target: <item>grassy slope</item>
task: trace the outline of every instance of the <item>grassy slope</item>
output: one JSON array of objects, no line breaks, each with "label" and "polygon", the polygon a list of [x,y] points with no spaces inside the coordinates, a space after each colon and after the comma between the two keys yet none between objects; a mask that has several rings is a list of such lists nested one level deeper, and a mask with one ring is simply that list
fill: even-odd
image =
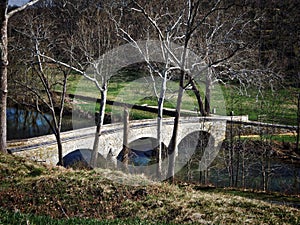
[{"label": "grassy slope", "polygon": [[[235,111],[235,115],[249,115],[249,119],[253,120],[257,120],[259,115],[263,115],[261,120],[264,122],[270,122],[295,125],[296,123],[297,109],[297,94],[299,90],[295,88],[282,88],[278,90],[264,90],[263,93],[259,93],[255,88],[250,88],[246,91],[241,92],[237,85],[221,85],[222,91],[213,92],[213,99],[211,103],[211,108],[216,108],[217,112],[222,114],[223,109],[219,108],[224,96],[227,116],[231,111]],[[148,86],[152,84],[138,82],[138,85],[133,82],[144,74],[133,71],[127,71],[116,76],[113,76],[109,84],[108,91],[108,99],[122,101],[126,99],[126,102],[134,104],[140,104],[157,105],[156,99],[153,95],[153,93],[145,93],[145,90],[152,90]],[[69,80],[68,92],[72,93],[76,93],[88,96],[99,97],[99,92],[95,87],[95,85],[85,80],[80,80],[80,77],[76,76],[71,76]],[[186,109],[193,110],[197,105],[197,103],[194,95],[191,91],[187,91],[183,103],[183,108]],[[165,103],[165,107],[172,108],[176,106],[176,95]],[[144,115],[139,112],[134,112],[137,118],[141,117],[154,118],[156,115]],[[177,82],[170,82],[173,90],[177,90],[176,86]],[[111,112],[111,107],[107,107],[107,112]],[[202,92],[204,87],[199,87]],[[146,85],[147,87],[139,86],[141,85]]]},{"label": "grassy slope", "polygon": [[261,115],[261,122],[271,122],[283,124],[288,124],[295,125],[297,120],[296,121],[297,113],[297,96],[299,89],[289,87],[287,88],[282,88],[278,90],[270,91],[272,90],[264,90],[262,94],[258,94],[257,90],[253,88],[249,89],[246,93],[242,93],[238,91],[238,86],[230,85],[222,86],[224,97],[226,101],[227,112],[234,111],[236,115],[249,115],[249,120],[257,120],[259,115]]},{"label": "grassy slope", "polygon": [[[139,176],[129,177],[119,172],[106,170],[92,171],[75,171],[56,167],[51,168],[33,163],[13,156],[0,154],[0,208],[0,224],[25,224],[26,219],[31,224],[46,224],[40,221],[47,221],[47,224],[95,224],[95,219],[102,220],[108,220],[113,224],[147,224],[151,222],[180,223],[195,222],[193,223],[234,224],[300,224],[300,210],[291,207],[268,203],[254,198],[254,195],[244,197],[236,194],[217,191],[206,191],[196,190],[191,186],[180,187],[163,183],[153,183]],[[145,186],[128,186],[117,182],[113,182],[112,179],[119,181],[125,180]],[[94,218],[87,222],[77,218]],[[53,218],[65,220],[54,220],[49,218]],[[107,221],[101,222],[108,225]],[[43,215],[38,217],[32,215]],[[66,218],[73,218],[71,221]]]}]

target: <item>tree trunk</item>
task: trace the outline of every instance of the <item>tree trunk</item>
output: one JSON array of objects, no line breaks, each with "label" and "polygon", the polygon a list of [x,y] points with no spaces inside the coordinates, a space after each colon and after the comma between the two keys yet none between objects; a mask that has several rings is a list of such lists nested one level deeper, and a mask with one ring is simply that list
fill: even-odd
[{"label": "tree trunk", "polygon": [[172,183],[174,183],[175,167],[176,158],[177,154],[177,138],[179,126],[179,122],[181,109],[182,100],[184,91],[184,80],[185,74],[183,70],[181,72],[180,80],[179,93],[178,91],[177,103],[175,112],[175,116],[173,130],[172,135],[168,148],[169,163],[168,168],[168,176],[167,176]]},{"label": "tree trunk", "polygon": [[246,167],[245,163],[246,165],[245,159],[246,161],[245,156],[245,148],[243,143],[242,150],[242,186],[244,189],[246,184],[245,182],[246,174],[246,170],[245,165]]},{"label": "tree trunk", "polygon": [[0,74],[1,78],[0,79],[1,84],[0,85],[1,90],[0,91],[0,151],[4,153],[7,153],[7,147],[6,143],[7,137],[7,124],[6,119],[7,97],[7,77],[8,55],[8,40],[7,33],[8,19],[6,15],[6,13],[8,1],[3,1],[0,3],[1,17],[1,35],[0,52],[1,56]]},{"label": "tree trunk", "polygon": [[107,87],[105,86],[101,92],[101,97],[99,113],[96,127],[96,131],[95,136],[92,153],[91,160],[90,164],[92,168],[95,168],[97,165],[98,154],[100,137],[101,133],[101,129],[103,125],[104,121],[105,114],[105,110],[107,95]]},{"label": "tree trunk", "polygon": [[261,167],[262,173],[262,187],[263,191],[266,191],[266,172],[265,163],[263,159]]},{"label": "tree trunk", "polygon": [[[156,151],[157,157],[157,179],[159,180],[161,178],[162,174],[162,117],[159,115],[157,119],[158,126],[157,127],[157,153]],[[160,107],[159,107],[158,111],[159,109],[159,113],[160,111]]]},{"label": "tree trunk", "polygon": [[56,136],[57,145],[58,149],[58,165],[60,166],[64,166],[63,157],[63,151],[62,144],[61,140],[60,131],[55,131],[58,133],[54,136]]},{"label": "tree trunk", "polygon": [[187,163],[187,178],[190,183],[192,180],[192,160],[190,159]]},{"label": "tree trunk", "polygon": [[231,112],[231,116],[230,131],[230,139],[229,156],[229,168],[230,182],[230,186],[233,187],[234,183],[234,154],[233,137],[233,124],[232,122],[233,112]]},{"label": "tree trunk", "polygon": [[124,166],[126,171],[128,172],[129,153],[128,139],[129,129],[129,112],[127,106],[125,106],[124,109],[124,121],[123,138],[123,155],[122,162]]},{"label": "tree trunk", "polygon": [[206,115],[210,115],[210,110],[211,112],[210,108],[211,94],[212,81],[211,76],[212,71],[209,67],[208,75],[206,77],[206,85],[205,102],[205,111]]},{"label": "tree trunk", "polygon": [[[60,109],[58,121],[56,126],[57,126],[56,130],[57,135],[56,136],[57,140],[58,152],[58,156],[59,160],[58,164],[62,166],[64,166],[63,157],[63,151],[61,139],[61,133],[62,121],[64,109],[65,100],[67,88],[67,74],[65,71],[64,73],[63,88],[60,100]],[[54,109],[54,113],[53,117],[55,118],[55,111]]]},{"label": "tree trunk", "polygon": [[172,183],[174,183],[175,167],[177,152],[177,140],[179,125],[182,101],[184,92],[184,85],[185,73],[184,68],[186,61],[187,50],[189,41],[191,37],[191,34],[189,29],[192,24],[190,24],[190,18],[189,17],[188,21],[188,25],[185,39],[184,48],[182,55],[181,68],[179,87],[176,106],[174,123],[172,135],[168,148],[169,163],[168,168],[168,176],[167,176]]},{"label": "tree trunk", "polygon": [[298,94],[297,105],[297,130],[296,134],[297,132],[296,139],[296,153],[300,155],[299,143],[300,129],[300,93]]},{"label": "tree trunk", "polygon": [[157,177],[159,180],[162,176],[162,133],[163,127],[162,129],[163,123],[163,108],[165,97],[166,90],[167,86],[167,79],[166,74],[165,74],[161,87],[160,97],[159,98],[158,105],[157,130]]},{"label": "tree trunk", "polygon": [[235,182],[235,187],[239,186],[238,185],[239,174],[240,160],[240,148],[238,148],[236,152],[236,161],[237,159],[236,163],[236,167]]},{"label": "tree trunk", "polygon": [[196,85],[195,81],[192,78],[191,81],[192,89],[196,97],[198,103],[199,109],[201,116],[206,116],[206,113],[203,105],[203,101],[201,95],[197,86]]},{"label": "tree trunk", "polygon": [[19,12],[23,10],[29,6],[35,4],[40,0],[36,0],[29,2],[22,6],[12,11],[8,15],[7,11],[8,7],[8,0],[0,0],[0,22],[1,26],[0,37],[0,59],[1,57],[0,66],[0,95],[0,152],[7,153],[7,123],[6,119],[7,97],[7,92],[8,94],[7,85],[7,77],[8,57],[8,23],[9,17],[13,16],[14,14]]}]

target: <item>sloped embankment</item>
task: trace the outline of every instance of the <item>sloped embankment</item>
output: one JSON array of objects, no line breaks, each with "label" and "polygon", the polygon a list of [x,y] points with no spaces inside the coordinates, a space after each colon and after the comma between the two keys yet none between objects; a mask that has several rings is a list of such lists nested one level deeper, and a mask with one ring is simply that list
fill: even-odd
[{"label": "sloped embankment", "polygon": [[[56,167],[52,168],[13,156],[0,154],[0,207],[10,211],[43,215],[47,215],[53,218],[70,218],[74,217],[104,219],[117,219],[139,218],[145,220],[162,222],[185,223],[192,222],[206,224],[284,224],[300,224],[300,210],[291,207],[268,203],[258,200],[220,192],[208,192],[196,190],[190,186],[180,187],[163,183],[154,183],[141,176],[129,176],[120,172],[107,170],[87,171],[83,170],[78,171]],[[136,186],[122,184],[122,180],[129,181]]]}]

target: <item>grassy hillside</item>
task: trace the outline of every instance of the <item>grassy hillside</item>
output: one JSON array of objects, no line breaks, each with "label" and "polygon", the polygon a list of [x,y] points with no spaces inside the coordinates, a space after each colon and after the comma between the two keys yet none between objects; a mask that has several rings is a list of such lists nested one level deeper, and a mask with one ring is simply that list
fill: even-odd
[{"label": "grassy hillside", "polygon": [[[299,88],[287,87],[279,87],[275,90],[268,88],[259,91],[256,87],[250,87],[243,89],[238,84],[226,85],[220,84],[220,89],[216,86],[212,89],[211,104],[211,109],[215,108],[217,113],[229,115],[232,110],[237,115],[249,115],[249,120],[260,120],[265,122],[295,125],[297,121],[297,97],[299,92]],[[153,92],[151,83],[143,83],[139,79],[146,74],[136,71],[127,71],[113,76],[108,85],[108,100],[124,101],[131,104],[140,104],[157,105],[157,100]],[[93,83],[75,76],[69,77],[68,90],[69,93],[99,98],[99,93]],[[182,109],[193,110],[198,105],[194,94],[191,90],[187,90],[184,96]],[[164,103],[166,108],[175,108],[176,104],[176,95],[168,93],[168,100]],[[154,114],[147,114],[145,115],[141,112],[135,110],[133,117],[137,119],[141,117],[146,118],[155,118]],[[168,83],[168,88],[174,91],[178,89],[178,81],[175,80]],[[84,102],[81,104],[77,103],[77,105],[88,111],[89,104]],[[199,88],[203,100],[205,87],[199,84]],[[106,110],[109,113],[112,109],[109,105]],[[226,110],[223,109],[223,102],[226,107]]]},{"label": "grassy hillside", "polygon": [[[300,224],[300,210],[287,205],[277,204],[281,196],[277,196],[276,204],[271,204],[266,198],[258,197],[254,194],[239,192],[216,190],[205,191],[190,185],[172,185],[165,183],[154,183],[141,176],[128,176],[120,172],[107,170],[87,171],[81,171],[41,165],[14,156],[0,154],[0,224],[136,224],[164,224],[176,223],[215,224]],[[124,185],[118,182],[126,179],[134,185]],[[299,200],[296,196],[292,201]],[[289,198],[285,197],[284,202]]]}]

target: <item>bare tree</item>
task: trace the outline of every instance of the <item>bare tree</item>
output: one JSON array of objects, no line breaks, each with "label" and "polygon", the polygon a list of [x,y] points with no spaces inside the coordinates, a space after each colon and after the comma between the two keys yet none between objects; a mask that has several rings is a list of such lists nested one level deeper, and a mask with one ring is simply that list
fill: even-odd
[{"label": "bare tree", "polygon": [[7,78],[8,56],[8,35],[7,31],[9,19],[14,15],[22,11],[40,1],[39,0],[35,0],[28,2],[28,3],[9,12],[8,11],[8,0],[3,0],[0,4],[0,11],[1,35],[0,40],[1,38],[0,49],[1,58],[0,67],[0,77],[1,75],[0,84],[0,108],[1,106],[0,113],[0,151],[6,153],[7,153],[6,142],[7,136],[6,131],[7,127],[6,122],[6,116],[7,94],[8,93],[7,86]]},{"label": "bare tree", "polygon": [[[187,58],[188,47],[191,36],[195,29],[195,20],[200,2],[201,1],[189,1],[186,7],[187,17],[186,21],[182,21],[182,16],[179,17],[178,22],[174,23],[173,27],[177,29],[183,29],[183,44],[183,48],[179,60],[176,56],[168,47],[163,41],[166,49],[180,70],[179,87],[177,99],[177,103],[175,112],[175,116],[173,132],[171,140],[168,147],[169,157],[169,162],[168,177],[174,178],[175,162],[176,157],[177,141],[177,137],[180,114],[183,95],[184,90],[185,86],[184,82],[186,73],[185,66]],[[160,40],[165,41],[166,37],[162,31],[164,26],[160,27],[158,23],[151,16],[138,2],[134,2],[137,8],[136,10],[144,15],[156,31]],[[181,28],[181,26],[184,22],[186,28]],[[179,38],[177,36],[172,38]]]},{"label": "bare tree", "polygon": [[[181,109],[183,94],[185,87],[185,83],[184,85],[186,72],[184,69],[186,62],[186,60],[189,44],[193,34],[198,27],[199,27],[199,23],[196,21],[199,10],[200,5],[200,1],[188,1],[187,8],[187,16],[185,21],[185,30],[183,33],[183,47],[184,47],[180,63],[181,70],[180,74],[179,87],[177,99],[177,103],[175,113],[174,125],[171,139],[168,148],[169,154],[170,156],[168,172],[168,176],[172,182],[174,182],[175,164],[176,157],[177,153],[177,139]],[[205,17],[214,11],[217,4],[212,9]]]},{"label": "bare tree", "polygon": [[[61,136],[61,132],[63,115],[66,95],[67,87],[67,78],[69,74],[70,70],[69,71],[63,68],[59,68],[55,69],[53,67],[49,70],[60,70],[62,74],[62,81],[59,82],[62,87],[60,97],[55,96],[54,92],[53,87],[50,83],[48,77],[49,75],[46,74],[47,68],[45,68],[44,64],[39,54],[39,50],[37,47],[37,63],[38,67],[34,68],[43,86],[43,88],[46,93],[47,99],[47,103],[44,97],[37,92],[34,88],[27,86],[31,91],[33,91],[37,98],[37,101],[35,107],[37,111],[44,115],[44,110],[40,108],[39,104],[47,106],[51,113],[52,121],[46,119],[52,130],[52,131],[56,138],[58,151],[58,165],[64,166],[63,157],[63,152]],[[53,73],[57,73],[57,71],[53,71]],[[58,103],[56,98],[59,98]],[[44,118],[48,118],[45,115]]]},{"label": "bare tree", "polygon": [[124,122],[123,135],[123,150],[122,148],[123,153],[122,164],[123,162],[126,171],[128,171],[129,155],[130,151],[128,143],[129,125],[129,114],[128,107],[126,106],[124,106],[123,118]]},{"label": "bare tree", "polygon": [[[24,23],[15,24],[14,29],[15,33],[11,46],[20,53],[22,48],[22,59],[14,59],[21,69],[25,67],[25,70],[17,73],[23,73],[21,78],[18,76],[12,76],[10,79],[17,85],[16,90],[22,90],[24,94],[21,98],[17,93],[15,95],[11,94],[10,97],[13,101],[24,106],[33,108],[41,114],[47,122],[56,138],[58,151],[58,165],[63,166],[63,153],[61,135],[62,124],[67,88],[67,78],[71,71],[69,68],[66,68],[59,65],[54,65],[52,61],[48,61],[41,57],[42,54],[47,54],[52,55],[55,50],[53,47],[53,41],[55,40],[52,35],[54,25],[53,21],[48,20],[48,13],[46,9],[42,15],[36,12],[38,10],[31,10],[30,13],[23,13],[22,17]],[[59,89],[61,94],[56,93]],[[15,38],[19,41],[14,41]],[[50,113],[51,119],[48,116]],[[17,21],[11,21],[15,23]]]},{"label": "bare tree", "polygon": [[[160,11],[167,10],[159,14],[153,15],[153,11],[148,11],[145,5],[141,5],[138,1],[134,1],[134,5],[133,10],[142,14],[154,29],[154,30],[173,63],[175,64],[180,71],[179,80],[179,86],[177,98],[177,103],[175,113],[174,126],[172,138],[169,144],[169,168],[168,177],[174,177],[174,171],[177,143],[177,135],[183,95],[184,92],[189,83],[185,81],[192,69],[193,68],[187,68],[188,56],[190,43],[199,27],[206,23],[206,20],[213,14],[218,11],[227,9],[231,6],[223,5],[221,1],[216,1],[210,4],[207,11],[200,13],[201,1],[188,1],[184,4],[181,4],[177,9],[177,13],[170,13],[167,7],[165,8],[161,7]],[[210,89],[213,83],[211,76],[207,76],[206,82],[207,86],[206,110],[209,111]],[[168,45],[169,42],[180,43],[182,47],[180,54],[174,52]],[[210,67],[232,56],[228,55],[223,59],[219,59],[209,63]],[[168,17],[170,22],[166,24],[163,17],[164,16]],[[194,79],[190,79],[195,90],[196,85]],[[205,110],[203,106],[199,109],[203,115]],[[169,33],[168,30],[175,30],[176,32]],[[202,101],[199,93],[198,95],[199,101]],[[215,35],[211,35],[212,40]],[[211,50],[207,52],[210,54]],[[211,42],[207,45],[210,46]]]},{"label": "bare tree", "polygon": [[[119,19],[116,19],[114,15],[110,12],[110,18],[114,21],[119,38],[120,37],[124,40],[131,44],[133,47],[137,49],[144,61],[151,77],[153,87],[153,91],[157,99],[157,104],[158,108],[157,113],[157,145],[156,149],[157,153],[157,178],[159,179],[163,176],[162,165],[162,152],[163,148],[162,144],[163,122],[163,115],[164,103],[167,96],[167,82],[171,79],[172,75],[172,71],[180,69],[180,67],[176,66],[173,62],[170,54],[169,49],[172,49],[171,45],[173,44],[171,40],[174,35],[176,31],[177,23],[181,22],[180,21],[180,17],[177,21],[171,21],[175,24],[164,32],[164,39],[160,42],[158,41],[153,43],[153,40],[149,40],[151,38],[150,33],[152,32],[150,27],[146,25],[144,28],[144,34],[148,40],[146,42],[138,42],[135,38],[135,33],[127,29],[123,28],[121,23],[123,14]],[[135,3],[135,7],[131,8],[131,12],[137,12],[141,13],[145,16],[148,16],[144,8],[143,8],[137,3]],[[159,31],[163,36],[163,33],[158,26],[156,29],[159,29]],[[150,16],[147,18],[151,20]],[[156,46],[159,45],[159,48]]]},{"label": "bare tree", "polygon": [[299,146],[300,130],[300,94],[299,92],[297,99],[297,126],[296,135],[297,133],[296,138],[296,146],[295,150],[297,154],[300,154]]},{"label": "bare tree", "polygon": [[[43,104],[49,109],[54,121],[52,129],[56,137],[58,143],[59,157],[59,164],[63,165],[62,158],[62,150],[60,134],[62,118],[66,92],[67,80],[67,76],[71,71],[83,76],[97,87],[101,98],[100,109],[98,114],[94,145],[92,154],[91,165],[95,167],[97,160],[99,139],[101,132],[101,126],[103,125],[108,81],[107,77],[109,73],[102,66],[103,61],[100,56],[110,47],[111,35],[109,26],[105,22],[100,9],[93,4],[89,4],[87,9],[85,6],[85,1],[79,1],[75,3],[70,1],[65,1],[63,5],[58,1],[53,1],[52,4],[46,6],[42,5],[40,6],[44,13],[37,16],[24,25],[30,30],[27,32],[26,28],[13,28],[25,37],[22,44],[26,43],[26,39],[31,40],[29,52],[24,52],[31,57],[35,57],[29,65],[39,78],[41,82],[44,94],[41,94],[37,88],[28,84],[20,83],[35,95],[38,100],[35,106],[40,112],[44,109],[38,105]],[[62,84],[61,95],[59,101],[56,100],[52,92],[55,86],[57,90],[57,84]],[[61,80],[56,80],[53,85],[49,79],[49,74],[53,74],[62,72]],[[58,116],[54,114],[58,112],[54,108],[59,108]],[[39,21],[35,23],[35,19],[39,19]],[[67,23],[61,23],[62,19]],[[69,21],[70,17],[74,20]],[[26,16],[31,18],[31,15]]]},{"label": "bare tree", "polygon": [[89,4],[87,8],[81,6],[85,3],[80,1],[74,4],[70,1],[66,1],[62,6],[58,1],[59,12],[63,13],[65,18],[73,17],[76,13],[76,22],[74,25],[74,30],[64,33],[61,39],[63,39],[63,44],[59,46],[60,50],[65,55],[65,59],[61,60],[62,57],[50,56],[41,52],[38,54],[44,59],[61,66],[69,69],[82,76],[89,81],[94,84],[98,91],[100,102],[100,106],[98,116],[96,120],[96,129],[90,165],[94,168],[97,163],[99,140],[100,142],[101,129],[104,123],[105,111],[109,78],[111,75],[108,66],[111,62],[109,62],[102,56],[106,51],[110,49],[112,45],[111,41],[111,27],[109,24],[109,20],[106,20],[101,8],[93,4]]},{"label": "bare tree", "polygon": [[[75,50],[71,52],[71,56],[80,68],[81,71],[88,66],[93,68],[92,74],[80,73],[89,80],[93,82],[99,91],[100,95],[100,107],[97,120],[96,118],[96,129],[91,160],[91,166],[95,167],[97,163],[99,140],[100,142],[101,129],[103,125],[104,121],[108,87],[109,78],[112,74],[108,65],[103,65],[110,63],[105,59],[101,58],[104,53],[112,48],[113,42],[112,24],[104,12],[96,5],[92,4],[81,13],[81,17],[78,21],[77,25],[78,29],[68,40],[68,46]],[[85,57],[78,58],[76,54],[84,56]],[[116,41],[113,45],[117,45]]]}]

